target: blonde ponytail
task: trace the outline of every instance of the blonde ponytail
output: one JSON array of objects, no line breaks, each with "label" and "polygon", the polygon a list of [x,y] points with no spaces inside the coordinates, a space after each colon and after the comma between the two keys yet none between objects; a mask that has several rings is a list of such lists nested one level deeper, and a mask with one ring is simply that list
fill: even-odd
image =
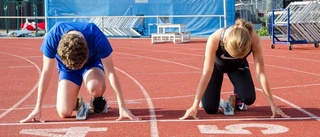
[{"label": "blonde ponytail", "polygon": [[234,25],[237,26],[243,26],[248,30],[251,35],[253,31],[253,27],[251,22],[247,22],[243,19],[239,18],[241,19],[238,19],[236,20]]}]

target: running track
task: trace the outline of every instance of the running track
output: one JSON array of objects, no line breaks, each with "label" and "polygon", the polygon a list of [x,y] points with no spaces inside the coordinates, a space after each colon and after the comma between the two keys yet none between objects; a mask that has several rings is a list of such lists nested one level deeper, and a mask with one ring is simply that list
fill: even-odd
[{"label": "running track", "polygon": [[[191,43],[181,44],[151,44],[151,39],[109,39],[114,49],[114,62],[121,84],[126,103],[132,113],[143,119],[142,121],[131,121],[127,119],[122,121],[115,121],[118,116],[118,108],[113,94],[108,85],[105,95],[111,108],[107,114],[93,114],[85,121],[76,121],[74,117],[66,119],[59,118],[55,110],[57,78],[57,72],[54,73],[50,86],[45,98],[41,117],[47,122],[43,123],[34,122],[20,124],[19,120],[23,119],[34,109],[37,93],[37,83],[42,65],[42,55],[39,48],[42,38],[0,38],[0,45],[0,132],[1,136],[96,136],[156,137],[221,136],[286,136],[291,137],[298,136],[311,137],[320,135],[320,101],[319,97],[320,79],[319,69],[320,65],[320,49],[304,44],[297,45],[290,51],[286,45],[276,45],[276,49],[270,49],[270,39],[263,40],[266,69],[276,103],[285,112],[293,117],[288,119],[280,118],[270,119],[271,111],[268,103],[255,79],[257,95],[257,100],[253,105],[248,107],[248,111],[235,112],[235,116],[226,116],[221,113],[213,115],[208,115],[200,108],[198,114],[200,120],[177,120],[184,115],[186,109],[191,106],[196,88],[201,74],[205,44],[206,39],[193,39]],[[227,77],[225,77],[222,92],[222,98],[226,99],[232,92],[232,87]],[[81,92],[88,104],[90,97],[82,87]],[[253,73],[254,72],[251,54],[248,59]]]}]

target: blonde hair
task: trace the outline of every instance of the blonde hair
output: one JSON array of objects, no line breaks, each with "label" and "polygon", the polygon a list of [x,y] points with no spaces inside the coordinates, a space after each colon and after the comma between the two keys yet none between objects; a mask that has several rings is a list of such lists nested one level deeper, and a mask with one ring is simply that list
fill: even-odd
[{"label": "blonde hair", "polygon": [[242,58],[246,57],[251,50],[251,39],[252,27],[251,23],[248,23],[246,22],[242,19],[238,19],[235,24],[234,26],[228,34],[227,36],[227,40],[225,44],[225,49],[229,54],[231,56],[235,58]]},{"label": "blonde hair", "polygon": [[89,52],[86,40],[85,39],[85,38],[77,34],[66,34],[64,35],[63,35],[59,43],[57,51],[60,58],[64,65],[66,65],[67,68],[74,70],[81,69],[86,62],[87,61]]},{"label": "blonde hair", "polygon": [[234,26],[237,27],[242,27],[246,28],[249,32],[251,35],[253,31],[253,27],[251,22],[247,22],[243,19],[237,19],[235,22]]}]

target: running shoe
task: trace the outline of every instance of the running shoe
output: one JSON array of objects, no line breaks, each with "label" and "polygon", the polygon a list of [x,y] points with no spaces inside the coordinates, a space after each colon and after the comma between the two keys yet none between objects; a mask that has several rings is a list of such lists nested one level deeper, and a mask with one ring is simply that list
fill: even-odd
[{"label": "running shoe", "polygon": [[199,107],[202,108],[203,108],[202,100],[201,102],[200,100]]},{"label": "running shoe", "polygon": [[235,109],[239,111],[243,111],[247,110],[247,105],[242,102],[236,93],[235,93],[234,97],[235,95]]},{"label": "running shoe", "polygon": [[107,109],[106,105],[107,107],[107,102],[105,98],[103,96],[101,97],[96,97],[91,99],[91,107],[95,113],[98,113],[107,112],[106,108]]}]

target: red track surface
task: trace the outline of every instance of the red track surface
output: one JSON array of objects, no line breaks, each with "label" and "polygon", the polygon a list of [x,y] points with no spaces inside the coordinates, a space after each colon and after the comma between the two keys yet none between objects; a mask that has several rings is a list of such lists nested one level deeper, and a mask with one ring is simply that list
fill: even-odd
[{"label": "red track surface", "polygon": [[[285,112],[293,117],[288,119],[279,118],[271,119],[271,111],[268,103],[255,80],[257,91],[257,100],[253,105],[248,107],[248,111],[235,112],[235,116],[226,116],[221,113],[210,115],[206,114],[201,108],[198,113],[199,120],[189,120],[181,121],[177,119],[184,115],[186,109],[191,106],[199,79],[201,74],[205,44],[206,39],[193,39],[191,43],[181,44],[151,44],[151,39],[109,39],[114,49],[114,61],[127,105],[134,114],[142,118],[142,121],[134,122],[129,120],[115,121],[118,116],[118,109],[115,97],[108,87],[105,95],[111,108],[107,114],[91,114],[86,121],[77,121],[73,118],[63,119],[57,116],[55,109],[57,78],[57,72],[55,72],[45,99],[42,114],[45,123],[19,123],[19,120],[23,119],[34,109],[37,93],[36,88],[39,75],[42,65],[42,55],[39,49],[42,39],[4,38],[0,38],[0,98],[0,136],[32,136],[36,135],[49,136],[133,136],[162,137],[173,136],[177,137],[196,136],[260,136],[264,135],[271,136],[285,136],[289,137],[300,136],[319,136],[320,118],[320,104],[319,93],[320,83],[319,62],[320,49],[304,44],[296,45],[291,52],[286,45],[276,45],[275,49],[270,49],[270,40],[263,40],[265,63],[267,72],[275,99],[276,104]],[[223,86],[222,98],[226,99],[232,92],[232,87],[226,75]],[[81,92],[87,103],[90,97],[82,87]],[[251,66],[252,73],[254,72],[251,55],[248,59]]]}]

